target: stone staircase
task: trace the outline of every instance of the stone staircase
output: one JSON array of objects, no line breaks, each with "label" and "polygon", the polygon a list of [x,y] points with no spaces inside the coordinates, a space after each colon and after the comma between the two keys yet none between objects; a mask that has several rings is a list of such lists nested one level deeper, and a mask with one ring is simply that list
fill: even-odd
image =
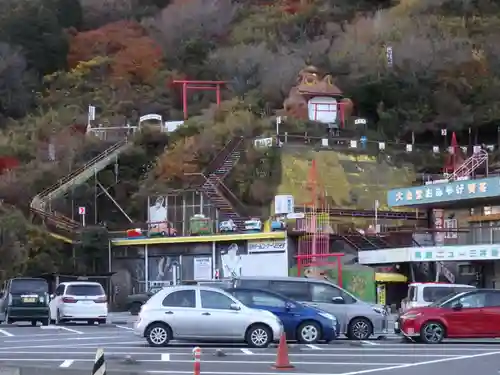
[{"label": "stone staircase", "polygon": [[216,157],[204,171],[201,175],[201,180],[198,188],[208,197],[214,206],[218,209],[220,214],[219,221],[222,221],[231,219],[235,223],[239,230],[243,230],[244,217],[242,216],[246,209],[236,196],[227,188],[223,181],[231,171],[240,159],[243,146],[243,137],[236,137],[226,144],[222,151]]}]

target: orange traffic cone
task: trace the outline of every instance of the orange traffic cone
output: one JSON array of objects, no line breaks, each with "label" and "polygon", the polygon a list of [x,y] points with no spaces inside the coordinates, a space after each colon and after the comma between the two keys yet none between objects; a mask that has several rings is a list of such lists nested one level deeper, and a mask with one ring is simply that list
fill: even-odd
[{"label": "orange traffic cone", "polygon": [[275,364],[271,367],[278,370],[285,370],[292,369],[295,367],[289,362],[288,347],[286,341],[286,337],[285,333],[282,333],[279,343],[277,355]]}]

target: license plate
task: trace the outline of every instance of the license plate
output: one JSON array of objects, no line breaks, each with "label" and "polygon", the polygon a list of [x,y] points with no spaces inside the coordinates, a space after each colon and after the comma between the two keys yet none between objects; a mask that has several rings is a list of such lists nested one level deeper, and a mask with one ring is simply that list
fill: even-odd
[{"label": "license plate", "polygon": [[85,304],[89,304],[93,302],[92,300],[82,300],[81,302]]},{"label": "license plate", "polygon": [[394,325],[395,329],[399,329],[399,322],[395,322]]},{"label": "license plate", "polygon": [[21,300],[25,303],[34,303],[36,302],[36,298],[32,297],[26,297]]}]

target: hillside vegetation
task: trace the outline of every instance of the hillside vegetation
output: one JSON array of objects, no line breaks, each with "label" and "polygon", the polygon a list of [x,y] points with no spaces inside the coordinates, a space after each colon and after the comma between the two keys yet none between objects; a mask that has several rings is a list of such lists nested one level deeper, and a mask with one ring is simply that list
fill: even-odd
[{"label": "hillside vegetation", "polygon": [[[411,131],[428,154],[434,144],[445,146],[453,129],[461,143],[496,143],[500,116],[499,84],[500,72],[500,5],[495,1],[468,2],[455,0],[347,1],[311,0],[293,1],[175,0],[0,0],[0,156],[11,171],[3,173],[0,183],[2,241],[0,247],[4,276],[69,268],[73,266],[57,260],[69,258],[62,245],[52,242],[30,219],[27,211],[31,197],[106,148],[107,144],[81,134],[86,125],[88,104],[97,107],[97,123],[112,125],[134,123],[144,113],[161,113],[165,119],[182,119],[182,100],[175,79],[228,80],[220,109],[214,108],[214,92],[195,92],[188,95],[191,116],[185,128],[170,138],[164,152],[165,140],[152,131],[140,136],[120,164],[120,182],[115,191],[122,203],[126,202],[130,215],[139,215],[146,195],[185,187],[185,173],[201,170],[233,135],[250,138],[272,134],[271,116],[281,106],[300,69],[311,63],[333,74],[336,83],[355,104],[355,114],[367,119],[370,137],[390,143],[411,140]],[[411,172],[386,160],[376,167],[372,159],[324,152],[313,155],[308,150],[268,151],[254,150],[249,143],[243,160],[230,177],[228,184],[249,207],[268,205],[274,193],[299,191],[311,158],[317,158],[325,188],[336,205],[368,208],[375,198],[382,199],[385,186],[405,184],[413,178]],[[91,203],[92,187],[90,183],[72,193]],[[419,169],[429,165],[416,152],[413,161]],[[447,141],[441,134],[441,128],[449,129]],[[107,171],[99,178],[113,181]],[[392,48],[392,56],[387,57],[387,46]],[[315,124],[301,124],[306,129]]]}]

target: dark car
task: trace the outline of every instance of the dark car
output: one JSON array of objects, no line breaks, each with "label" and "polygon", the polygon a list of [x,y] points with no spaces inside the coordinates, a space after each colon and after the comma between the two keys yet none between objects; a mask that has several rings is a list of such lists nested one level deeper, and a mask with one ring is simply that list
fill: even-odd
[{"label": "dark car", "polygon": [[4,284],[3,290],[0,294],[0,320],[8,324],[19,321],[30,321],[32,325],[36,325],[38,321],[47,326],[50,322],[50,312],[49,303],[48,284],[45,279],[37,278],[15,278],[7,280]]},{"label": "dark car", "polygon": [[294,340],[308,344],[313,344],[319,341],[324,341],[329,342],[337,338],[340,331],[338,322],[335,316],[321,310],[301,304],[278,293],[265,290],[240,288],[224,289],[227,293],[231,294],[239,300],[245,305],[251,308],[270,311],[282,321],[286,335],[288,340]]},{"label": "dark car", "polygon": [[162,286],[156,286],[150,288],[148,292],[129,295],[127,298],[127,305],[128,309],[132,315],[138,315],[143,304],[148,301],[150,297],[163,288]]}]

